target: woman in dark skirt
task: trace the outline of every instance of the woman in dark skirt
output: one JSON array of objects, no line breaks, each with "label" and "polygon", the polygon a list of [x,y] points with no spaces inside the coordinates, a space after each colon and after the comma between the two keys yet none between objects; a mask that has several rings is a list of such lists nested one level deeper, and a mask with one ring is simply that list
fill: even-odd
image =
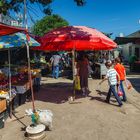
[{"label": "woman in dark skirt", "polygon": [[88,67],[89,63],[86,55],[85,54],[81,54],[78,59],[77,64],[77,74],[80,78],[80,83],[82,94],[85,96],[87,96],[89,92],[88,87],[88,76],[89,72],[88,71]]}]

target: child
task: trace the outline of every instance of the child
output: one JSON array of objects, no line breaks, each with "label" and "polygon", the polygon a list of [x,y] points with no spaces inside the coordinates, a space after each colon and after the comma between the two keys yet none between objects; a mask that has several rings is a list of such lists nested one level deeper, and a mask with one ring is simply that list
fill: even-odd
[{"label": "child", "polygon": [[114,68],[117,72],[119,74],[120,80],[120,86],[123,93],[123,101],[126,102],[127,100],[125,92],[123,85],[123,81],[127,80],[126,79],[126,72],[125,68],[121,63],[121,62],[120,58],[115,58],[115,64]]},{"label": "child", "polygon": [[120,107],[123,105],[121,101],[121,100],[116,92],[115,88],[117,84],[117,75],[118,77],[118,85],[120,83],[120,79],[118,74],[115,69],[112,68],[111,65],[112,67],[112,62],[111,61],[107,61],[105,64],[108,70],[106,75],[105,78],[99,83],[100,85],[103,81],[108,80],[108,83],[110,87],[109,88],[108,94],[106,99],[106,103],[107,101],[109,103],[111,95],[112,92],[115,97]]}]

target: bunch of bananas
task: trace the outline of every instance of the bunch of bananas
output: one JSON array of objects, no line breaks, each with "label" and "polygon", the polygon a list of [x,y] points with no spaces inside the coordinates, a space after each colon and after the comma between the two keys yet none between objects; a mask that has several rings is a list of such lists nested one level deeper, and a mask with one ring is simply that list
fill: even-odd
[{"label": "bunch of bananas", "polygon": [[0,90],[0,95],[5,94],[9,93],[8,92],[3,90]]}]

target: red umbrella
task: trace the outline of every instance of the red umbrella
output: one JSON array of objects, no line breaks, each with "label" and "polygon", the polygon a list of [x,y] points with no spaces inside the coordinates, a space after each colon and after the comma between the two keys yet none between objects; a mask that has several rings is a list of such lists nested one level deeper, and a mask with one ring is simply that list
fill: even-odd
[{"label": "red umbrella", "polygon": [[[109,50],[113,49],[117,47],[117,44],[114,42],[109,38],[102,33],[93,28],[91,28],[83,26],[65,26],[67,27],[62,27],[51,31],[46,34],[42,37],[40,39],[41,46],[39,47],[34,48],[35,50],[39,50],[58,51],[68,51],[73,50],[73,70],[74,72],[75,68],[74,57],[75,57],[74,52],[75,50],[79,51],[86,50]],[[73,80],[75,76],[73,71],[73,78]],[[74,98],[75,96],[75,89],[74,91]]]},{"label": "red umbrella", "polygon": [[79,51],[84,50],[109,50],[113,49],[117,47],[117,44],[114,42],[109,38],[102,33],[93,28],[91,28],[83,26],[65,26],[67,27],[62,27],[51,31],[46,34],[42,37],[40,39],[41,47],[37,47],[33,49],[36,49],[41,50],[58,51],[62,51],[77,50]]}]

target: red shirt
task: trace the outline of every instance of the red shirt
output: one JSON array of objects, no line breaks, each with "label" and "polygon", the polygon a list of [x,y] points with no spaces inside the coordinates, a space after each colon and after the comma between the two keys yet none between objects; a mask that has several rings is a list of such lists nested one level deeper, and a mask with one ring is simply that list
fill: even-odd
[{"label": "red shirt", "polygon": [[116,70],[120,77],[120,80],[125,80],[125,69],[123,65],[119,63],[117,63],[114,67],[115,71]]}]

